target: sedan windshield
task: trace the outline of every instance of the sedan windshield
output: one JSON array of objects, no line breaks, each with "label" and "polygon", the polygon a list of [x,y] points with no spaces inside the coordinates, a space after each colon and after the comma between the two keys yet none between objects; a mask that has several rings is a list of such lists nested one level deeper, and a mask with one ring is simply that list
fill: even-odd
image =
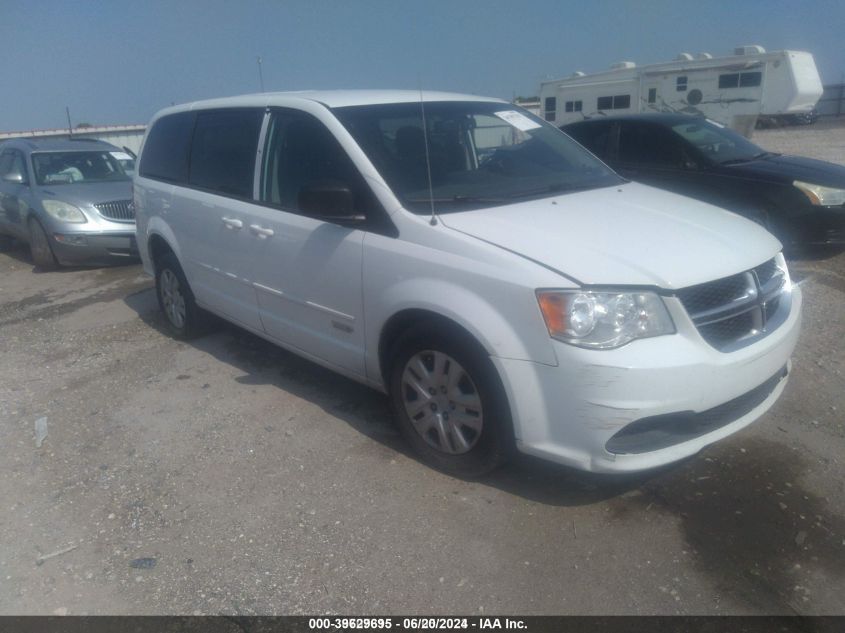
[{"label": "sedan windshield", "polygon": [[130,179],[119,163],[109,152],[93,151],[65,151],[63,152],[37,152],[32,154],[32,160],[36,181],[40,185],[70,184],[83,182],[125,181]]},{"label": "sedan windshield", "polygon": [[508,204],[519,200],[556,195],[564,192],[615,185],[624,182],[620,177],[558,129],[525,111],[508,104],[491,102],[426,102],[423,109],[419,103],[342,107],[333,110],[385,179],[396,195],[409,210],[419,213],[430,211],[432,202],[438,212],[465,210],[475,207]]},{"label": "sedan windshield", "polygon": [[693,122],[674,125],[672,129],[706,156],[717,163],[724,164],[745,162],[767,155],[767,152],[737,133],[721,125],[702,119],[698,119]]}]

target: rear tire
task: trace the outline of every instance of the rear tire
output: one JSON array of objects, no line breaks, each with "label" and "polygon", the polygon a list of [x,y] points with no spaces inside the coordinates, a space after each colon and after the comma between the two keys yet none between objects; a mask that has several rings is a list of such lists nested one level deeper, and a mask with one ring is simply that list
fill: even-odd
[{"label": "rear tire", "polygon": [[48,236],[41,224],[36,218],[30,218],[28,223],[29,225],[29,242],[31,257],[35,266],[44,271],[51,271],[58,268],[58,263],[52,250]]},{"label": "rear tire", "polygon": [[155,270],[156,292],[160,308],[164,316],[169,331],[175,338],[184,339],[189,339],[201,334],[204,313],[196,304],[186,278],[176,256],[171,253],[166,253],[156,263]]},{"label": "rear tire", "polygon": [[389,373],[389,389],[391,401],[400,430],[407,441],[424,462],[441,471],[464,477],[478,477],[492,471],[507,460],[513,449],[513,434],[509,406],[496,370],[486,353],[476,343],[440,324],[428,324],[413,328],[401,336],[394,345]]}]

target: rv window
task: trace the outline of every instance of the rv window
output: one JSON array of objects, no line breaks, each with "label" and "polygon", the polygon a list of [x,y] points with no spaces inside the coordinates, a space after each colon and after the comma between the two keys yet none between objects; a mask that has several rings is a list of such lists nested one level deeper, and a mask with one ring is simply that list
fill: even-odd
[{"label": "rv window", "polygon": [[746,72],[741,74],[739,83],[740,87],[755,87],[761,85],[762,76],[762,72]]},{"label": "rv window", "polygon": [[567,101],[565,104],[565,111],[568,112],[573,112],[574,108],[574,102],[572,101]]},{"label": "rv window", "polygon": [[679,76],[676,80],[676,91],[687,91],[687,76]]},{"label": "rv window", "polygon": [[630,108],[630,95],[619,95],[613,97],[613,109],[625,109]]},{"label": "rv window", "polygon": [[547,97],[545,100],[545,119],[551,121],[555,121],[556,101],[556,97]]},{"label": "rv window", "polygon": [[577,113],[582,111],[582,101],[579,100],[574,102],[574,109]]},{"label": "rv window", "polygon": [[604,97],[599,97],[597,100],[597,110],[608,110],[613,108],[613,97],[609,96]]},{"label": "rv window", "polygon": [[650,88],[648,91],[648,103],[655,103],[656,101],[656,88]]},{"label": "rv window", "polygon": [[739,73],[733,73],[731,74],[724,74],[719,76],[719,88],[722,89],[733,88],[738,87],[739,83]]}]

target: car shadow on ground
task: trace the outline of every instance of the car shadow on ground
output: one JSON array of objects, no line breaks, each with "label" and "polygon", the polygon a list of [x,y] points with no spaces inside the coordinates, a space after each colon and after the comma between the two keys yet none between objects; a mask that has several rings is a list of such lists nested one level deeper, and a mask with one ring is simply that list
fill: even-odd
[{"label": "car shadow on ground", "polygon": [[[845,572],[845,519],[832,512],[827,498],[801,481],[810,468],[806,458],[787,442],[742,433],[678,464],[636,475],[606,476],[585,473],[525,456],[517,456],[512,462],[476,482],[540,504],[562,508],[604,504],[608,510],[608,521],[640,522],[645,514],[678,525],[697,569],[713,578],[723,592],[742,596],[746,605],[763,613],[805,613],[809,598],[800,578],[810,571],[840,578]],[[394,425],[386,396],[277,347],[237,327],[218,322],[212,332],[188,343],[244,373],[236,380],[243,385],[271,385],[314,404],[385,447],[413,458]],[[127,296],[124,301],[150,326],[167,335],[165,323],[159,312],[153,288]]]},{"label": "car shadow on ground", "polygon": [[[409,458],[417,459],[406,444],[395,425],[388,399],[385,395],[274,345],[255,335],[212,316],[206,335],[187,341],[190,345],[243,372],[236,381],[244,385],[270,385],[317,405],[328,414],[344,421],[360,433]],[[654,470],[647,475],[605,476],[586,473],[517,453],[507,465],[479,480],[483,484],[544,504],[567,506],[589,504],[630,491],[655,475]],[[136,312],[143,321],[166,336],[171,336],[159,311],[154,289],[144,289],[125,298],[125,303]]]}]

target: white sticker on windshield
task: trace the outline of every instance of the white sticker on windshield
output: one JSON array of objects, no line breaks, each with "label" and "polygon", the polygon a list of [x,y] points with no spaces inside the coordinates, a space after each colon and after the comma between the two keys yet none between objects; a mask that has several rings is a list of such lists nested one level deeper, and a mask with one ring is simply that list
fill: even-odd
[{"label": "white sticker on windshield", "polygon": [[118,160],[133,160],[131,156],[128,154],[124,152],[110,152],[113,157]]},{"label": "white sticker on windshield", "polygon": [[541,125],[533,121],[521,113],[520,112],[511,110],[512,111],[502,111],[494,113],[496,116],[522,131],[527,131],[541,127]]}]

